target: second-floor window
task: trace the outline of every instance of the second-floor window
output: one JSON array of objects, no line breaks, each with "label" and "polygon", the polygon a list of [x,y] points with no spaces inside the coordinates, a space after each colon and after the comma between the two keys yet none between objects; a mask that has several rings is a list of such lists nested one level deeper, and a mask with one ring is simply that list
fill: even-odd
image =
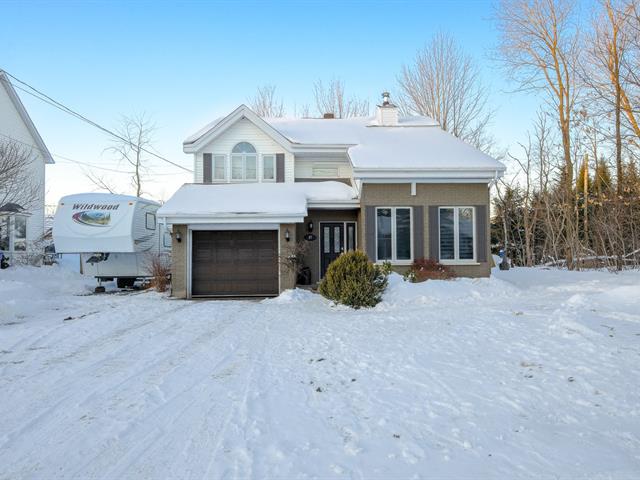
[{"label": "second-floor window", "polygon": [[257,165],[257,156],[256,149],[249,142],[240,142],[233,148],[231,156],[231,180],[236,181],[256,181],[258,172]]},{"label": "second-floor window", "polygon": [[275,163],[276,165],[275,155],[270,154],[262,156],[263,164],[263,181],[275,181]]}]

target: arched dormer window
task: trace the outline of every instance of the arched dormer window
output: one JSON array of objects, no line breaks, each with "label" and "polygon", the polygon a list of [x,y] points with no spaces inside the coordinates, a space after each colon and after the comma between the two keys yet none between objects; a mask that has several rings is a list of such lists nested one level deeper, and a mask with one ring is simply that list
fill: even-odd
[{"label": "arched dormer window", "polygon": [[241,142],[233,147],[231,157],[231,181],[257,181],[257,155],[255,147],[251,144],[247,142]]},{"label": "arched dormer window", "polygon": [[251,144],[247,142],[240,142],[233,148],[232,153],[237,154],[257,153],[256,152],[256,151],[252,144]]}]

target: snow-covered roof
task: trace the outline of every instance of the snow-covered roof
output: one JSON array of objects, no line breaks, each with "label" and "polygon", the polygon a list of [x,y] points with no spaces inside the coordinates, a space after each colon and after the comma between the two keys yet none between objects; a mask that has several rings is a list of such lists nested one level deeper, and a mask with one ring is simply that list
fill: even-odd
[{"label": "snow-covered roof", "polygon": [[299,149],[304,152],[316,146],[319,150],[328,147],[343,149],[347,152],[354,169],[354,178],[365,178],[372,172],[399,172],[406,178],[410,177],[412,172],[448,172],[441,177],[460,176],[463,171],[467,178],[492,178],[506,170],[502,163],[443,130],[435,120],[422,116],[399,117],[397,125],[379,125],[373,116],[341,119],[293,118],[259,118],[244,104],[227,117],[219,118],[185,140],[185,151],[192,152],[229,126],[239,117],[248,118],[264,130],[274,132],[280,141],[287,142],[294,153]]},{"label": "snow-covered roof", "polygon": [[270,183],[226,184],[185,184],[157,211],[158,216],[166,218],[172,223],[178,223],[182,220],[189,219],[189,223],[197,223],[199,219],[209,221],[216,219],[227,222],[236,219],[250,220],[258,222],[268,221],[275,222],[301,222],[307,214],[307,207],[316,204],[342,204],[357,203],[357,193],[351,186],[335,181],[320,182]]},{"label": "snow-covered roof", "polygon": [[504,169],[503,165],[493,158],[441,129],[436,121],[427,117],[410,117],[400,118],[397,126],[379,126],[374,123],[374,117],[358,117],[346,119],[265,119],[275,128],[293,142],[298,144],[335,145],[339,144],[347,146],[349,156],[355,169],[478,169],[482,168],[495,169]]}]

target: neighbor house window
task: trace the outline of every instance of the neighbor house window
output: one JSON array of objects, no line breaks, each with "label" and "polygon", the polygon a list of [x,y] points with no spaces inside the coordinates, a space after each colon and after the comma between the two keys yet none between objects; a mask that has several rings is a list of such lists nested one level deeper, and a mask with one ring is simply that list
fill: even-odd
[{"label": "neighbor house window", "polygon": [[9,222],[10,218],[8,215],[0,216],[0,251],[7,251],[10,249],[9,236],[10,231],[9,228]]},{"label": "neighbor house window", "polygon": [[474,236],[475,228],[474,207],[440,207],[439,212],[440,254],[440,259],[446,261],[473,261],[475,258],[475,240]]},{"label": "neighbor house window", "polygon": [[213,180],[226,180],[226,155],[213,155],[212,163],[213,162],[212,168],[213,172]]},{"label": "neighbor house window", "polygon": [[271,181],[275,180],[275,155],[263,155],[263,180],[267,181]]},{"label": "neighbor house window", "polygon": [[26,217],[22,216],[14,216],[14,251],[26,251],[26,237],[27,221]]},{"label": "neighbor house window", "polygon": [[231,158],[231,179],[236,181],[251,180],[257,180],[257,154],[255,148],[249,142],[240,142],[233,148]]},{"label": "neighbor house window", "polygon": [[145,220],[146,220],[146,228],[150,230],[155,230],[156,226],[156,217],[154,213],[147,212]]},{"label": "neighbor house window", "polygon": [[412,259],[411,231],[412,233],[411,212],[411,207],[380,207],[376,209],[376,229],[377,251],[377,260],[382,261],[386,260],[393,261],[408,261]]}]

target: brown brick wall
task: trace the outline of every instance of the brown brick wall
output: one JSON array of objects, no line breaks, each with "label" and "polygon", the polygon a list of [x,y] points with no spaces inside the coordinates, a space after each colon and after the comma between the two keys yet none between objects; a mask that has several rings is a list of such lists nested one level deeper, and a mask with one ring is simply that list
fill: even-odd
[{"label": "brown brick wall", "polygon": [[[402,184],[363,184],[361,199],[362,212],[366,206],[407,206],[424,205],[424,221],[425,230],[424,239],[424,248],[425,256],[429,257],[429,232],[428,209],[429,205],[448,206],[461,206],[486,205],[489,213],[489,187],[485,184],[416,184],[416,196],[411,196],[411,185],[406,183]],[[482,277],[489,276],[491,265],[490,242],[487,240],[487,261],[476,265],[458,265],[452,267],[459,276],[472,277]],[[366,251],[365,224],[365,216],[361,214],[358,226],[359,238],[359,248]],[[489,232],[489,217],[487,213],[487,232]],[[401,272],[407,268],[398,267],[397,270]]]},{"label": "brown brick wall", "polygon": [[[187,266],[187,246],[188,242],[186,225],[173,225],[172,244],[172,265],[171,269],[172,273],[171,295],[178,298],[187,298],[186,270]],[[179,232],[181,238],[181,242],[176,241],[176,237]]]},{"label": "brown brick wall", "polygon": [[[281,224],[279,232],[279,242],[280,246],[279,259],[279,289],[280,293],[284,291],[295,287],[296,279],[296,275],[295,268],[285,260],[287,257],[292,254],[296,243],[297,233],[296,224]],[[289,231],[289,242],[286,241],[285,234],[288,229]]]}]

